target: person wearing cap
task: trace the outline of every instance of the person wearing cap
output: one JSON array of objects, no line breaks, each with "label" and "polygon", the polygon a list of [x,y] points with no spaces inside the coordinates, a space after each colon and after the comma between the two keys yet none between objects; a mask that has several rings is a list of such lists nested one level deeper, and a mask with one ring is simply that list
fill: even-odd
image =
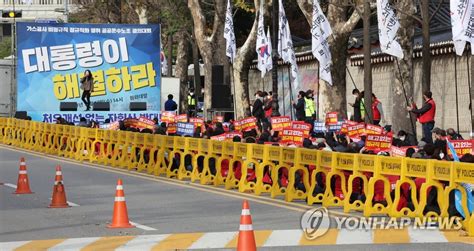
[{"label": "person wearing cap", "polygon": [[188,116],[190,117],[194,116],[196,108],[196,97],[194,93],[194,89],[190,89],[190,90],[187,97],[188,109]]},{"label": "person wearing cap", "polygon": [[305,102],[305,112],[306,122],[313,126],[313,122],[315,117],[315,105],[314,101],[313,96],[314,95],[313,90],[308,90],[304,98]]},{"label": "person wearing cap", "polygon": [[297,102],[293,101],[293,107],[295,110],[295,112],[296,120],[300,121],[304,121],[306,116],[305,115],[305,92],[301,91],[298,94],[298,98]]},{"label": "person wearing cap", "polygon": [[418,110],[414,102],[411,107],[407,107],[407,110],[417,115],[418,120],[422,125],[423,137],[425,142],[429,143],[433,143],[431,131],[433,130],[435,123],[436,105],[432,97],[432,92],[426,91],[423,95],[424,102],[423,106]]},{"label": "person wearing cap", "polygon": [[446,131],[439,128],[434,128],[432,132],[433,134],[434,139],[434,143],[433,143],[436,148],[446,156],[447,154],[447,143],[446,139],[447,135]]},{"label": "person wearing cap", "polygon": [[463,140],[463,137],[459,134],[452,128],[448,128],[450,129],[447,129],[447,134],[450,140]]}]

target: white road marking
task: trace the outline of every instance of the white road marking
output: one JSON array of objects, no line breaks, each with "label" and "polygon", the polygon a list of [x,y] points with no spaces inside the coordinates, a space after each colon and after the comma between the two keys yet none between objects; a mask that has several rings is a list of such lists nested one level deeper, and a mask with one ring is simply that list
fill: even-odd
[{"label": "white road marking", "polygon": [[345,228],[342,228],[339,232],[337,238],[336,244],[369,244],[373,243],[373,234],[372,230],[366,230],[368,231],[361,229],[349,230]]},{"label": "white road marking", "polygon": [[64,241],[60,243],[49,249],[47,250],[50,251],[60,251],[64,250],[71,251],[79,251],[83,248],[92,243],[100,239],[102,237],[93,237],[89,238],[79,238],[67,239]]},{"label": "white road marking", "polygon": [[157,229],[143,225],[141,225],[141,224],[130,221],[130,225],[131,224],[138,228],[148,231],[156,231]]},{"label": "white road marking", "polygon": [[225,247],[228,243],[234,239],[237,234],[237,232],[216,232],[214,233],[207,233],[205,234],[191,245],[188,249],[202,249],[217,248],[221,248]]},{"label": "white road marking", "polygon": [[0,243],[0,250],[5,251],[12,251],[19,247],[24,245],[28,243],[30,241],[20,241],[16,242],[8,242]]},{"label": "white road marking", "polygon": [[444,235],[438,229],[432,230],[414,229],[413,227],[409,227],[408,229],[408,233],[410,238],[410,242],[413,243],[429,243],[444,242],[448,242],[448,241]]},{"label": "white road marking", "polygon": [[169,234],[163,234],[159,235],[144,235],[138,236],[125,244],[122,246],[116,249],[116,251],[140,250],[149,250],[163,240],[169,236]]},{"label": "white road marking", "polygon": [[4,186],[7,186],[12,188],[17,189],[17,185],[16,185],[9,183],[3,183]]},{"label": "white road marking", "polygon": [[274,230],[272,232],[263,246],[265,247],[280,246],[296,246],[298,245],[300,240],[303,233],[302,230]]}]

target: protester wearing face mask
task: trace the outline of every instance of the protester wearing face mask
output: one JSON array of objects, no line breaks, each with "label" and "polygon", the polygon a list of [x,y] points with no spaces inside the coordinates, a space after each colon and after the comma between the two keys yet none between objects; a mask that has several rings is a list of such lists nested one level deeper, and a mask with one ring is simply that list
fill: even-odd
[{"label": "protester wearing face mask", "polygon": [[305,101],[305,111],[306,123],[310,124],[312,127],[314,122],[315,116],[315,105],[313,96],[314,94],[312,90],[308,90],[304,99]]},{"label": "protester wearing face mask", "polygon": [[260,131],[262,130],[262,122],[265,118],[264,105],[263,98],[264,100],[264,95],[261,91],[257,91],[257,92],[255,95],[255,101],[252,107],[252,116],[254,116],[257,120],[257,125]]},{"label": "protester wearing face mask", "polygon": [[194,93],[194,89],[191,89],[187,97],[188,105],[188,116],[190,117],[194,117],[195,112],[196,108],[196,98]]},{"label": "protester wearing face mask", "polygon": [[408,135],[404,130],[400,130],[397,135],[397,138],[393,139],[392,145],[399,147],[410,146],[411,146],[410,141],[409,143]]}]

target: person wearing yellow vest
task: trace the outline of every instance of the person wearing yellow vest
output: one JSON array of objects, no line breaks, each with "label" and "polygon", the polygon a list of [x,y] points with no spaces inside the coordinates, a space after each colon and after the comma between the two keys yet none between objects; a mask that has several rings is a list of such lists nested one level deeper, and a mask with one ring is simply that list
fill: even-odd
[{"label": "person wearing yellow vest", "polygon": [[187,97],[188,111],[188,115],[189,117],[193,117],[195,113],[196,107],[196,99],[193,88],[191,89]]},{"label": "person wearing yellow vest", "polygon": [[305,111],[306,123],[309,123],[312,127],[315,117],[315,105],[313,97],[314,94],[312,90],[308,90],[304,99],[305,103]]}]

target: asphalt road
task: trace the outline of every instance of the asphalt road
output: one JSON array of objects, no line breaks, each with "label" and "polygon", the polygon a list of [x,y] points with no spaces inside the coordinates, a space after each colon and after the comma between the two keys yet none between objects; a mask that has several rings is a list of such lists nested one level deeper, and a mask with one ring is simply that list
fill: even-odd
[{"label": "asphalt road", "polygon": [[[136,236],[140,240],[146,240],[147,236],[155,241],[170,238],[168,234],[174,234],[179,236],[176,243],[185,242],[186,238],[196,238],[195,243],[182,243],[184,247],[208,247],[204,235],[179,235],[184,233],[206,233],[210,236],[219,236],[209,242],[218,247],[215,241],[224,236],[230,240],[236,235],[228,232],[238,231],[242,200],[246,197],[250,202],[253,225],[261,246],[275,245],[260,250],[314,250],[314,247],[294,246],[306,242],[301,239],[300,219],[306,208],[303,204],[288,203],[278,200],[274,200],[179,181],[153,177],[117,169],[75,162],[44,155],[25,152],[0,146],[0,249],[3,251],[1,242],[14,242],[36,240],[69,239],[61,244],[96,241],[113,249],[131,241],[126,236]],[[307,243],[303,245],[320,245],[317,250],[401,250],[473,250],[474,238],[460,239],[462,243],[453,243],[452,239],[443,239],[445,243],[441,243],[430,232],[414,234],[389,232],[373,233],[341,231],[328,234],[313,244]],[[140,228],[114,230],[105,227],[111,222],[116,182],[119,177],[123,180],[130,221],[141,224]],[[55,173],[55,168],[59,163],[62,168],[68,201],[80,205],[64,209],[47,209],[50,202]],[[26,157],[30,186],[34,194],[28,195],[14,195],[12,185],[16,184],[20,157]],[[278,240],[279,236],[294,241],[293,246]],[[123,239],[108,239],[106,244],[98,237],[115,236]],[[25,243],[14,243],[12,247],[20,246]],[[60,245],[50,241],[49,246]],[[399,236],[403,236],[407,240],[398,240]],[[394,244],[383,244],[393,242],[401,242]],[[333,244],[352,244],[335,246]],[[99,246],[92,246],[92,251]]]}]

